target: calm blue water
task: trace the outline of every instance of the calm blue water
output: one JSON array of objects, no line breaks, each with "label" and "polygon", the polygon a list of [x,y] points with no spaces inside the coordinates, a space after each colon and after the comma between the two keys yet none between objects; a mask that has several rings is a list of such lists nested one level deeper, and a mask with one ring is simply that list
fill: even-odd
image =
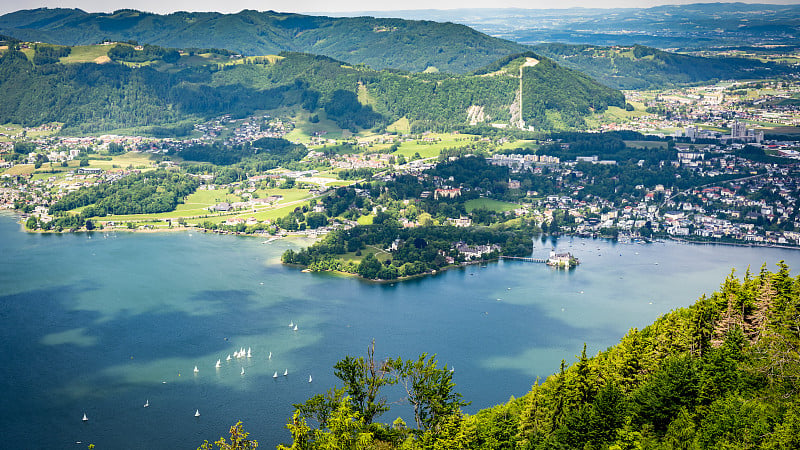
[{"label": "calm blue water", "polygon": [[[557,271],[540,264],[504,262],[451,271],[435,276],[392,285],[372,284],[325,274],[306,274],[278,263],[283,250],[303,243],[282,241],[262,245],[258,239],[190,233],[41,235],[21,233],[12,215],[0,215],[0,350],[4,360],[0,367],[0,434],[8,448],[74,449],[93,443],[100,449],[194,449],[206,439],[217,440],[239,419],[265,449],[290,440],[284,427],[296,404],[335,385],[332,366],[345,355],[362,356],[373,337],[378,358],[437,353],[439,362],[455,368],[457,388],[471,404],[468,413],[523,395],[535,381],[556,371],[562,358],[572,363],[586,341],[591,354],[608,347],[633,327],[644,327],[658,316],[717,289],[733,266],[741,274],[750,264],[756,272],[761,264],[786,260],[792,268],[800,267],[800,251],[673,244],[618,245],[599,240],[561,239],[554,245],[577,254],[583,264],[571,272]],[[242,347],[252,349],[252,357],[225,362],[225,357]],[[402,406],[379,418],[391,423],[399,414],[412,421]],[[553,243],[536,240],[535,255],[546,255]],[[400,391],[387,391],[388,401],[400,400]],[[298,332],[287,327],[290,322],[298,323]],[[213,367],[219,357],[223,360],[219,370]]]}]

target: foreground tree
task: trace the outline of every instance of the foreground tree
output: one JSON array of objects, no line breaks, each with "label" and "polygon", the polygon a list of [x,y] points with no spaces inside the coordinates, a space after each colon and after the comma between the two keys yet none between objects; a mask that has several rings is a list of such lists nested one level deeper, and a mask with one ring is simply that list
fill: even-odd
[{"label": "foreground tree", "polygon": [[345,389],[355,410],[359,412],[365,423],[370,424],[378,416],[389,410],[385,398],[378,398],[380,389],[384,386],[397,383],[397,379],[390,374],[388,365],[375,362],[374,355],[375,343],[374,339],[367,350],[367,358],[347,356],[334,366],[334,375],[345,383]]},{"label": "foreground tree", "polygon": [[245,432],[243,429],[241,420],[229,429],[230,437],[230,443],[223,437],[212,444],[207,441],[197,449],[200,450],[211,450],[215,449],[224,450],[250,450],[258,448],[258,442],[254,440],[248,440],[249,433]]},{"label": "foreground tree", "polygon": [[429,357],[424,353],[415,360],[408,360],[404,361],[400,358],[387,362],[396,372],[400,383],[405,389],[408,396],[407,399],[414,409],[415,420],[419,429],[423,431],[431,430],[436,431],[443,420],[449,416],[461,416],[461,407],[469,404],[471,402],[463,402],[461,394],[454,391],[455,384],[452,380],[454,372],[446,367],[440,369],[434,355]]}]

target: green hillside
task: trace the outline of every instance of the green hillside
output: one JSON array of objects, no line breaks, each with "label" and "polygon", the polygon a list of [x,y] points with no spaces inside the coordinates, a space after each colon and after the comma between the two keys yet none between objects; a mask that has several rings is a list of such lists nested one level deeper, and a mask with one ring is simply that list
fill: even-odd
[{"label": "green hillside", "polygon": [[71,48],[37,44],[32,57],[14,49],[4,52],[0,60],[0,123],[11,122],[27,125],[55,122],[64,123],[64,133],[84,133],[135,127],[155,129],[162,133],[187,129],[193,121],[225,114],[242,115],[284,107],[303,108],[312,112],[322,109],[340,128],[354,131],[370,128],[381,130],[401,118],[407,119],[414,131],[445,130],[470,124],[497,123],[535,128],[539,130],[582,128],[584,116],[610,106],[623,106],[625,97],[619,92],[600,85],[581,74],[561,67],[533,53],[507,57],[479,75],[428,74],[373,70],[360,66],[353,67],[327,57],[285,52],[279,57],[256,57],[220,63],[218,54],[203,56],[148,46],[137,50],[125,45],[110,46],[103,64],[70,62]]},{"label": "green hillside", "polygon": [[[694,305],[668,313],[643,330],[632,329],[617,345],[590,357],[584,349],[571,366],[563,362],[561,370],[540,383],[536,380],[529,394],[468,416],[460,410],[467,402],[456,390],[457,375],[428,355],[383,359],[373,343],[365,356],[347,356],[336,364],[334,373],[342,385],[298,405],[288,425],[296,449],[362,448],[371,449],[789,449],[800,448],[800,278],[790,276],[788,267],[781,261],[777,272],[745,273],[741,280],[732,275],[725,279],[718,292],[700,298]],[[392,419],[381,390],[398,383],[408,394],[407,402],[413,406],[414,424]]]},{"label": "green hillside", "polygon": [[762,62],[752,59],[729,57],[702,57],[673,53],[639,45],[624,47],[607,47],[590,45],[554,44],[533,45],[536,52],[551,58],[561,65],[583,72],[604,84],[619,89],[654,89],[729,79],[755,79],[775,77],[794,73],[795,69],[791,66]]},{"label": "green hillside", "polygon": [[234,14],[183,12],[161,15],[131,10],[120,10],[110,14],[85,12],[78,9],[53,9],[41,8],[10,13],[0,17],[0,33],[27,41],[47,42],[64,45],[83,45],[99,43],[103,40],[122,41],[134,40],[143,43],[176,48],[223,48],[249,55],[277,54],[283,51],[305,52],[329,56],[353,64],[365,64],[376,69],[391,68],[420,72],[432,67],[445,72],[462,73],[474,70],[507,55],[526,51],[528,47],[482,34],[466,26],[446,23],[365,17],[339,18],[247,10]]}]

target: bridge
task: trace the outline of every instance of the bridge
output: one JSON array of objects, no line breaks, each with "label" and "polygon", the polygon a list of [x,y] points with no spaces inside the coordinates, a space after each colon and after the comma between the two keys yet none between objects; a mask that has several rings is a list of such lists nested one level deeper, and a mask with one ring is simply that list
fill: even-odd
[{"label": "bridge", "polygon": [[524,257],[504,256],[500,256],[500,259],[504,259],[515,260],[530,262],[537,263],[547,263],[547,259],[536,258],[528,257]]}]

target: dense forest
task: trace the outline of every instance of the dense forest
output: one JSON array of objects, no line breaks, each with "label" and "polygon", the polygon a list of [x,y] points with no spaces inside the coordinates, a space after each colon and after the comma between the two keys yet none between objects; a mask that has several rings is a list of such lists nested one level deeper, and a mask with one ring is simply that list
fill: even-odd
[{"label": "dense forest", "polygon": [[[507,55],[533,50],[569,68],[581,71],[607,85],[619,89],[643,89],[734,78],[765,78],[793,73],[791,66],[730,57],[707,58],[667,52],[640,45],[632,46],[632,50],[615,47],[550,43],[527,46],[488,36],[462,25],[421,21],[365,17],[337,18],[245,10],[235,14],[177,12],[169,15],[161,15],[131,10],[120,10],[110,14],[90,13],[75,9],[41,9],[14,12],[0,17],[0,33],[31,41],[50,42],[65,45],[92,44],[107,39],[118,41],[136,40],[145,43],[174,48],[218,47],[249,55],[275,54],[284,51],[305,52],[329,56],[352,64],[363,64],[377,69],[390,68],[419,72],[437,69],[442,72],[465,73],[475,70]],[[648,39],[641,35],[626,36],[615,33],[610,35],[617,44],[628,39]],[[752,22],[739,23],[737,18],[736,32],[723,34],[735,35],[748,27]],[[584,26],[596,27],[618,22],[604,19]],[[780,27],[774,24],[757,32],[779,33]],[[692,11],[689,21],[711,13]],[[663,13],[654,23],[663,24]],[[538,38],[527,42],[549,42]],[[573,39],[582,34],[572,31]]]},{"label": "dense forest", "polygon": [[535,51],[552,59],[563,66],[580,71],[608,86],[620,89],[658,89],[696,83],[709,83],[721,80],[734,79],[768,78],[789,75],[793,70],[791,66],[772,63],[764,63],[750,59],[730,57],[702,57],[668,52],[640,45],[634,45],[628,48],[553,43],[533,45]]},{"label": "dense forest", "polygon": [[[322,108],[340,127],[355,130],[366,128],[382,129],[404,116],[411,122],[412,131],[445,130],[467,124],[469,107],[481,108],[484,113],[482,124],[491,121],[510,122],[513,104],[521,85],[522,120],[541,129],[567,129],[584,127],[583,117],[611,106],[624,106],[624,96],[618,91],[599,85],[579,73],[560,67],[539,56],[536,64],[521,71],[502,71],[492,76],[428,74],[416,74],[351,67],[327,57],[285,52],[276,60],[264,59],[252,64],[219,65],[215,64],[172,71],[159,71],[147,66],[134,69],[121,64],[53,64],[52,59],[41,65],[34,64],[20,51],[9,49],[0,58],[0,86],[6,94],[0,102],[0,123],[11,122],[32,126],[50,122],[64,122],[64,133],[80,133],[137,127],[154,132],[168,126],[226,114],[241,116],[260,110],[269,110],[284,106],[302,107],[312,112]],[[130,45],[111,47],[116,59],[138,59]],[[141,58],[165,57],[172,53],[147,46],[141,52],[149,53]],[[512,66],[537,55],[529,53],[512,58],[508,65]]]},{"label": "dense forest", "polygon": [[[498,249],[484,255],[483,259],[497,258],[500,254],[512,256],[528,256],[532,250],[532,241],[529,234],[508,230],[498,230],[480,227],[460,228],[452,226],[425,226],[413,228],[404,228],[389,215],[379,213],[372,225],[359,226],[346,230],[337,230],[307,248],[296,252],[290,249],[282,255],[283,263],[301,265],[315,271],[339,271],[357,274],[366,279],[390,280],[435,271],[452,264],[447,261],[448,256],[455,262],[464,262],[464,257],[454,247],[454,243],[461,242],[468,245],[498,245]],[[362,251],[381,250],[393,247],[390,258],[381,263],[371,251],[358,263],[346,263],[341,258],[350,251],[360,256]]]},{"label": "dense forest", "polygon": [[353,64],[364,64],[377,69],[390,68],[419,72],[427,69],[453,73],[467,73],[507,55],[528,50],[525,46],[489,36],[462,25],[447,23],[366,17],[342,18],[247,10],[232,14],[205,12],[180,12],[164,15],[125,9],[109,13],[89,13],[76,9],[40,9],[13,12],[0,17],[0,33],[24,40],[56,43],[64,45],[83,45],[99,43],[103,40],[122,41],[135,40],[139,42],[172,48],[209,47],[223,48],[249,55],[267,55],[288,51],[305,52],[329,56]]},{"label": "dense forest", "polygon": [[[377,356],[374,342],[363,356],[347,356],[336,364],[333,371],[342,384],[295,406],[295,414],[287,426],[292,435],[291,449],[617,449],[765,449],[786,450],[800,448],[800,285],[800,277],[792,277],[787,266],[781,261],[775,273],[763,266],[756,274],[749,270],[739,279],[731,272],[716,293],[702,296],[694,305],[668,313],[643,330],[633,329],[615,346],[590,357],[585,348],[570,366],[563,360],[560,371],[541,382],[532,379],[533,388],[524,396],[468,416],[460,410],[468,402],[456,390],[457,375],[427,354],[407,359]],[[391,423],[381,422],[391,406],[381,392],[394,383],[403,387],[408,396],[402,399],[413,407],[415,423],[407,424],[399,418]],[[253,448],[240,423],[231,429],[240,446],[223,448]]]},{"label": "dense forest", "polygon": [[82,215],[86,217],[102,217],[110,214],[114,215],[156,213],[172,211],[181,203],[186,196],[194,192],[200,184],[198,179],[184,174],[162,170],[131,174],[109,183],[103,183],[87,187],[83,187],[64,196],[50,207],[50,214],[62,213],[76,208],[85,207],[82,211]]}]

